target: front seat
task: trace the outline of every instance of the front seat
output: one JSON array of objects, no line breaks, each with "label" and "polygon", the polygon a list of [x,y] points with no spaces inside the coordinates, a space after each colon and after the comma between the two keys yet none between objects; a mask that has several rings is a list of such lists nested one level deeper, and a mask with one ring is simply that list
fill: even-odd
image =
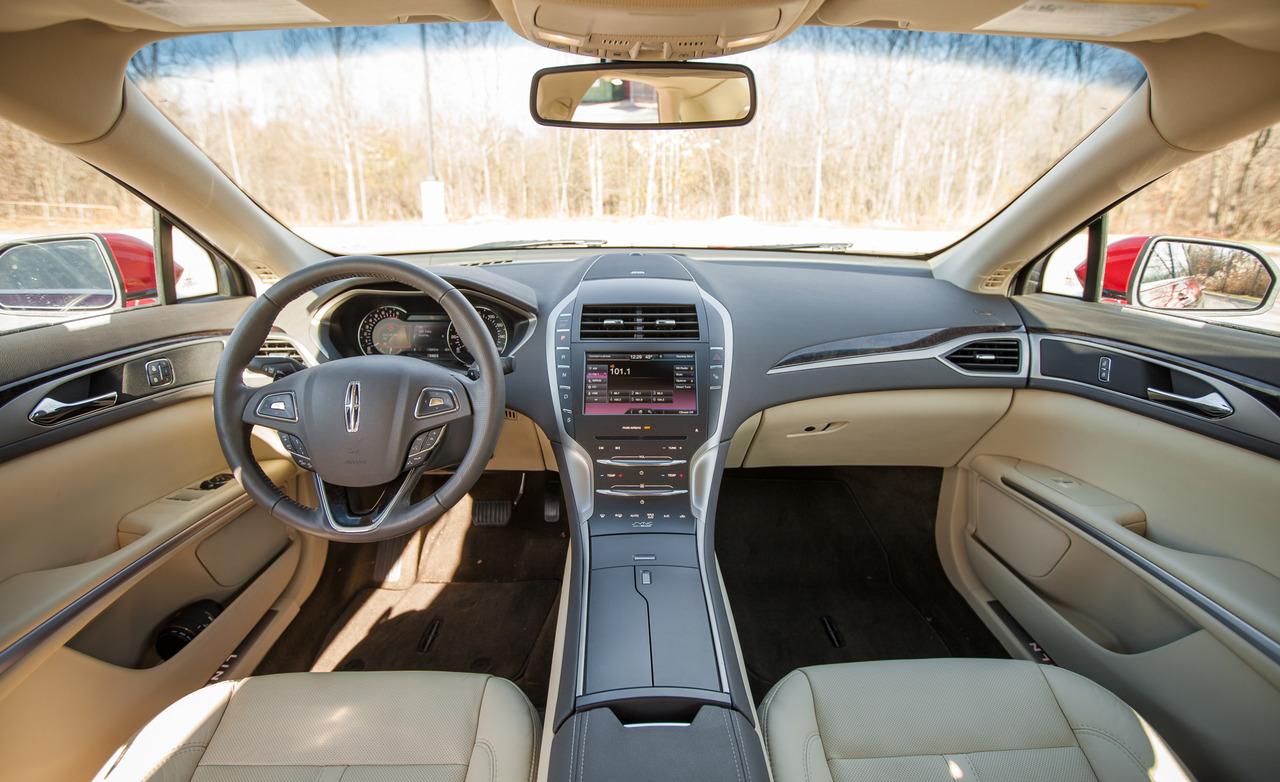
[{"label": "front seat", "polygon": [[1085,678],[1056,667],[1014,660],[945,659],[888,661],[817,666],[795,670],[773,688],[760,708],[764,734],[775,782],[846,782],[908,780],[915,782],[1039,782],[1111,782],[1115,780],[1190,780],[1190,775],[1152,728],[1116,696]]},{"label": "front seat", "polygon": [[507,680],[479,674],[412,672],[355,672],[279,674],[218,683],[193,692],[161,712],[106,764],[95,779],[107,782],[243,782],[264,780],[322,782],[402,782],[409,779],[436,782],[529,782],[537,759],[539,720],[525,694]]}]

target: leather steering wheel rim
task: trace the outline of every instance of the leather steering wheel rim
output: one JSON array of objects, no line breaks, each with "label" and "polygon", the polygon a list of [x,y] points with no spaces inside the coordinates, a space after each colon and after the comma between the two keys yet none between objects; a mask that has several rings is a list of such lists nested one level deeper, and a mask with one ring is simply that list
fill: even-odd
[{"label": "leather steering wheel rim", "polygon": [[[283,278],[252,303],[228,339],[215,376],[214,409],[217,436],[229,467],[248,495],[275,518],[303,532],[339,541],[378,541],[400,536],[433,522],[465,496],[484,471],[500,434],[505,406],[505,383],[500,358],[484,323],[472,305],[454,286],[428,270],[399,260],[376,256],[343,256],[310,265]],[[286,495],[266,475],[252,453],[250,433],[255,422],[284,432],[290,424],[264,421],[252,411],[261,411],[261,399],[279,385],[296,398],[294,421],[302,424],[309,388],[305,373],[323,371],[332,375],[340,369],[358,376],[361,370],[375,368],[373,361],[380,362],[376,368],[401,384],[440,385],[453,390],[458,399],[451,421],[470,420],[471,434],[465,453],[449,479],[429,497],[410,505],[409,498],[426,465],[404,469],[388,506],[369,526],[344,527],[336,523],[327,499],[325,479],[316,468],[317,508],[306,507]],[[348,279],[359,279],[400,283],[428,295],[444,309],[474,360],[471,377],[412,357],[362,356],[322,363],[261,387],[249,387],[241,377],[267,337],[278,314],[289,302],[320,286]],[[413,411],[397,422],[409,427],[426,426],[419,398]],[[333,419],[341,421],[342,409],[332,410]],[[403,441],[395,457],[403,461]],[[436,424],[442,438],[447,424]],[[312,426],[329,426],[331,422],[319,421]]]}]

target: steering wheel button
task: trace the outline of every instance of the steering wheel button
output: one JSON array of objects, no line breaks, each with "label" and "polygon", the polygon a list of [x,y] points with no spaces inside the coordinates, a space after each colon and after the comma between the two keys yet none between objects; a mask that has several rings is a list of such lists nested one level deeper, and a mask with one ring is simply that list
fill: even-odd
[{"label": "steering wheel button", "polygon": [[295,398],[293,392],[279,392],[264,396],[256,408],[256,413],[261,417],[284,421],[294,422],[298,420]]},{"label": "steering wheel button", "polygon": [[408,462],[410,466],[416,466],[425,458],[425,454],[434,448],[439,443],[444,427],[417,434],[410,444]]},{"label": "steering wheel button", "polygon": [[425,388],[420,395],[415,410],[415,417],[422,418],[454,411],[458,408],[457,402],[453,393],[447,389]]},{"label": "steering wheel button", "polygon": [[308,454],[303,443],[300,438],[288,433],[280,432],[279,437],[286,450],[295,456],[307,457]]}]

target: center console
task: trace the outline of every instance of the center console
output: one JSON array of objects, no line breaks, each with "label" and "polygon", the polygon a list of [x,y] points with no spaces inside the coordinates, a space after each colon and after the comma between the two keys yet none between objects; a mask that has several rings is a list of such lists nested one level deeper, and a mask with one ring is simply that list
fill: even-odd
[{"label": "center console", "polygon": [[[743,701],[741,679],[723,604],[705,517],[722,436],[722,410],[732,346],[729,314],[697,285],[684,265],[670,255],[625,254],[599,257],[574,292],[555,308],[548,336],[549,376],[560,410],[559,453],[575,526],[573,580],[563,668],[554,722],[553,758],[576,746],[577,722],[592,719],[595,731],[612,724],[633,742],[657,741],[670,749],[699,735],[736,736],[733,762],[705,773],[710,780],[755,760],[760,750]],[[659,725],[667,731],[638,733],[621,728]],[[657,747],[631,746],[641,758]]]}]

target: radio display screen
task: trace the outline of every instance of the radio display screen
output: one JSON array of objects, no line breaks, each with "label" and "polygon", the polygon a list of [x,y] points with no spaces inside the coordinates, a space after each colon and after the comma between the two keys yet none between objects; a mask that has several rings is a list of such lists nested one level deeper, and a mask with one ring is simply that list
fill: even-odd
[{"label": "radio display screen", "polygon": [[588,353],[585,359],[584,415],[626,415],[697,414],[696,366],[694,353],[611,353]]}]

